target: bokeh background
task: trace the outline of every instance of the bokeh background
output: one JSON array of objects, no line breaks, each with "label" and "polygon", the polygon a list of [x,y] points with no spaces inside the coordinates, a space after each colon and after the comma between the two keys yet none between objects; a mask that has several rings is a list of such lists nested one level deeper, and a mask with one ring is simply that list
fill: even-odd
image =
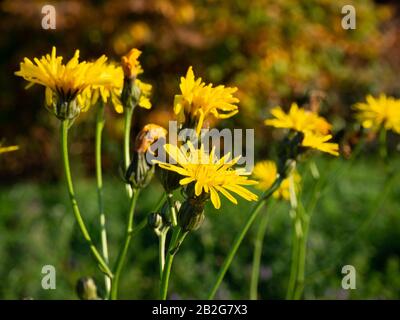
[{"label": "bokeh background", "polygon": [[[325,188],[316,208],[311,225],[307,263],[305,297],[323,299],[400,298],[400,196],[395,180],[388,185],[383,164],[377,158],[373,134],[360,160],[350,166],[346,160],[358,138],[359,127],[353,122],[351,105],[364,99],[366,94],[384,93],[399,97],[400,7],[397,1],[263,0],[216,0],[42,1],[5,0],[0,3],[0,140],[5,144],[19,144],[20,150],[0,156],[0,299],[19,299],[27,297],[52,299],[75,298],[74,288],[78,277],[93,275],[101,288],[102,278],[93,265],[73,220],[60,166],[57,120],[43,108],[44,90],[38,86],[25,90],[26,83],[13,75],[23,57],[38,57],[50,51],[53,45],[66,60],[79,47],[82,59],[93,59],[103,54],[116,61],[133,46],[142,50],[143,79],[153,85],[152,110],[135,110],[133,136],[145,123],[152,122],[165,126],[172,115],[173,96],[178,90],[179,79],[191,64],[196,73],[208,82],[238,86],[241,115],[214,125],[219,127],[256,128],[256,159],[273,156],[277,132],[262,125],[271,107],[278,105],[287,107],[293,100],[302,105],[312,105],[316,98],[321,113],[331,121],[342,149],[341,169],[345,173]],[[176,258],[171,285],[171,296],[177,298],[204,298],[235,234],[245,219],[247,204],[233,206],[226,203],[224,213],[219,213],[209,208],[204,226],[190,237]],[[264,243],[259,298],[268,299],[284,298],[289,275],[291,225],[287,204],[277,204]],[[118,173],[122,147],[123,118],[108,107],[103,156],[107,208],[112,258],[116,255],[117,245],[121,240],[127,205],[123,185]],[[97,233],[96,192],[94,180],[94,114],[92,110],[79,118],[71,133],[71,154],[79,201],[95,238]],[[154,298],[158,289],[157,241],[153,233],[147,229],[135,238],[121,288],[122,298]],[[245,240],[218,294],[219,298],[248,298],[254,233],[253,229]],[[41,288],[41,267],[50,263],[57,268],[57,290],[47,292]],[[352,263],[357,269],[357,290],[345,291],[341,289],[341,266]],[[162,189],[155,181],[148,188],[139,204],[138,217],[143,217],[155,207],[154,194]],[[341,7],[348,4],[354,5],[357,13],[357,30],[344,30],[341,26]],[[44,4],[54,4],[57,14],[57,30],[43,30],[41,9]],[[398,167],[397,136],[389,135],[391,165]],[[330,169],[332,160],[320,156],[316,161],[322,171]],[[304,190],[310,189],[312,181],[304,177]]]}]

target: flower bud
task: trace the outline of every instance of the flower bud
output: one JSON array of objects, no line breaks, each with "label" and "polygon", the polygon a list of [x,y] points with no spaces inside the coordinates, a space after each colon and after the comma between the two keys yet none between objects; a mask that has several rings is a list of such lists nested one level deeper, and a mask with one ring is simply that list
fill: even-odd
[{"label": "flower bud", "polygon": [[93,279],[89,277],[83,277],[78,280],[76,287],[76,290],[79,298],[82,300],[97,300],[99,299],[97,295],[97,288],[95,283]]},{"label": "flower bud", "polygon": [[135,152],[133,155],[133,158],[126,172],[125,176],[125,180],[130,184],[131,184],[134,189],[143,188],[147,186],[150,182],[153,176],[154,172],[154,166],[148,164],[143,153],[139,153]]},{"label": "flower bud", "polygon": [[196,230],[200,227],[203,222],[205,217],[204,213],[204,209],[205,201],[199,201],[195,199],[188,198],[182,205],[178,213],[178,223],[184,232],[192,231]]},{"label": "flower bud", "polygon": [[158,213],[150,213],[148,216],[148,226],[154,230],[159,229],[163,226],[163,220],[162,216]]},{"label": "flower bud", "polygon": [[163,169],[158,166],[156,166],[155,173],[157,177],[167,193],[171,193],[175,190],[180,187],[180,183],[178,182],[183,178],[179,174],[173,171]]}]

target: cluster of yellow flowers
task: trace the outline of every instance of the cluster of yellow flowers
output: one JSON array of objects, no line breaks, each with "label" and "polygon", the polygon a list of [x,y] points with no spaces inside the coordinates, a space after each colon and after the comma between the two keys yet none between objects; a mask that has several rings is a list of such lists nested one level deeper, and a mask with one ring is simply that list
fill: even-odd
[{"label": "cluster of yellow flowers", "polygon": [[[30,82],[28,88],[36,83],[45,87],[45,95],[46,107],[62,119],[68,118],[73,120],[81,111],[85,112],[101,98],[104,103],[111,100],[117,112],[123,112],[123,108],[121,104],[120,97],[123,86],[124,78],[124,74],[123,70],[127,70],[131,64],[134,70],[141,70],[140,64],[137,59],[141,53],[138,50],[128,53],[127,57],[123,57],[122,62],[124,69],[120,66],[111,63],[107,63],[107,57],[103,55],[93,62],[83,61],[79,62],[79,50],[76,50],[74,56],[65,64],[63,64],[63,56],[56,56],[56,48],[53,47],[51,54],[47,54],[40,59],[34,58],[34,63],[28,58],[24,58],[24,60],[20,65],[20,70],[14,73]],[[136,81],[141,91],[140,101],[138,105],[145,108],[152,107],[148,98],[151,91],[151,86],[143,83],[139,80]],[[61,109],[64,105],[65,110]]]},{"label": "cluster of yellow flowers", "polygon": [[[57,55],[54,47],[52,52],[39,59],[35,58],[34,63],[26,57],[15,74],[30,82],[30,86],[36,83],[45,86],[46,106],[61,119],[73,119],[82,111],[86,111],[100,99],[104,103],[111,102],[119,114],[128,105],[124,93],[127,89],[129,97],[134,97],[134,104],[149,109],[151,105],[149,98],[151,91],[151,85],[141,82],[137,77],[144,72],[138,59],[142,53],[137,49],[133,49],[121,59],[121,65],[109,63],[104,55],[93,62],[79,61],[79,50],[77,50],[71,60],[66,64],[62,63],[63,58]],[[258,183],[248,178],[242,169],[233,169],[239,159],[230,160],[229,153],[218,160],[213,152],[206,154],[203,148],[195,149],[192,144],[187,150],[174,145],[167,144],[164,149],[178,164],[158,163],[161,168],[178,173],[182,177],[179,182],[183,186],[194,185],[194,197],[209,197],[215,208],[220,208],[221,202],[218,194],[221,194],[234,203],[238,203],[230,191],[250,201],[257,200],[257,196],[243,187]],[[238,88],[219,85],[207,84],[200,78],[196,78],[191,66],[184,77],[180,77],[180,93],[174,97],[174,111],[183,128],[194,128],[198,136],[207,118],[211,115],[218,119],[230,118],[239,112],[238,99],[234,94]],[[304,134],[301,144],[302,147],[320,150],[338,156],[338,145],[329,141],[332,137],[329,133],[332,126],[316,113],[299,108],[296,104],[292,104],[289,113],[285,113],[279,106],[272,110],[273,119],[266,120],[265,124],[280,128],[286,128]],[[257,164],[253,175],[260,181],[259,188],[266,190],[271,186],[278,175],[276,166],[271,160]],[[274,195],[288,200],[288,177]],[[294,172],[294,181],[299,182],[300,176]]]}]

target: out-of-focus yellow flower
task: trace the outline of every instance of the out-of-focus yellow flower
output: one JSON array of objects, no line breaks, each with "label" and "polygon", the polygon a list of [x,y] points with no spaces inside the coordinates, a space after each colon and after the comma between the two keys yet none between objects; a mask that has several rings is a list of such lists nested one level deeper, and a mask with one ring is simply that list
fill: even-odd
[{"label": "out-of-focus yellow flower", "polygon": [[397,133],[400,133],[400,100],[392,97],[388,97],[384,94],[381,94],[378,98],[368,95],[365,103],[358,103],[353,106],[356,111],[356,118],[361,124],[364,128],[371,129],[375,131],[379,130],[382,125],[386,130],[392,130]]},{"label": "out-of-focus yellow flower", "polygon": [[18,150],[20,148],[17,146],[10,146],[2,147],[0,144],[0,154],[14,151]]},{"label": "out-of-focus yellow flower", "polygon": [[323,135],[314,133],[310,131],[306,131],[304,134],[304,137],[301,144],[303,147],[315,149],[324,152],[328,153],[332,155],[337,156],[339,155],[339,147],[337,143],[333,143],[328,141],[332,138],[332,135]]},{"label": "out-of-focus yellow flower", "polygon": [[226,87],[222,85],[215,87],[211,84],[206,85],[201,78],[195,79],[192,67],[189,68],[185,77],[181,77],[180,88],[182,94],[175,95],[174,104],[174,111],[178,118],[179,121],[187,123],[189,127],[195,127],[197,134],[199,134],[204,122],[205,118],[210,114],[219,119],[229,118],[238,113],[238,106],[234,105],[240,100],[232,95],[237,91],[237,87]]},{"label": "out-of-focus yellow flower", "polygon": [[[106,61],[107,57],[103,55],[94,62],[79,62],[79,50],[76,50],[72,59],[66,64],[62,63],[63,57],[56,55],[56,48],[53,46],[51,55],[48,54],[40,59],[34,58],[35,65],[29,58],[24,58],[24,62],[20,63],[20,70],[14,73],[30,82],[29,87],[34,84],[39,84],[46,87],[46,103],[47,107],[52,108],[56,115],[60,111],[54,110],[64,103],[69,103],[73,101],[77,98],[79,104],[79,111],[86,111],[90,105],[87,101],[86,96],[91,88],[95,87],[112,86],[115,80],[107,71]],[[58,106],[53,106],[55,101]]]},{"label": "out-of-focus yellow flower", "polygon": [[[275,162],[267,160],[264,160],[256,164],[253,170],[253,176],[259,183],[255,186],[259,189],[264,191],[269,189],[272,186],[276,179],[278,174],[277,169]],[[301,177],[297,171],[292,171],[291,176],[285,179],[282,182],[278,189],[273,193],[273,197],[277,199],[290,200],[290,193],[289,189],[291,177],[294,179],[294,183],[295,191],[298,192],[300,185]]]},{"label": "out-of-focus yellow flower", "polygon": [[196,149],[190,142],[186,143],[189,147],[187,151],[183,146],[179,149],[176,145],[167,144],[164,146],[167,153],[177,164],[162,163],[158,161],[159,167],[176,172],[183,177],[180,181],[180,185],[194,184],[195,196],[199,197],[200,195],[209,194],[212,203],[216,209],[220,209],[221,203],[219,193],[223,195],[236,205],[238,201],[232,196],[231,192],[235,193],[248,201],[254,201],[258,199],[256,195],[242,186],[257,184],[256,181],[248,179],[243,170],[231,168],[238,162],[239,157],[232,160],[227,160],[231,157],[229,153],[220,159],[216,159],[214,148],[210,154],[205,153],[204,148]]},{"label": "out-of-focus yellow flower", "polygon": [[121,63],[124,73],[125,77],[130,78],[136,78],[139,74],[143,73],[143,70],[138,59],[141,54],[141,51],[135,48],[133,48],[125,55],[121,58]]},{"label": "out-of-focus yellow flower", "polygon": [[278,128],[284,128],[294,130],[300,132],[310,131],[322,134],[326,134],[331,130],[331,126],[324,118],[313,112],[298,107],[297,103],[292,103],[291,107],[288,113],[284,112],[280,106],[276,107],[271,110],[271,114],[276,118],[270,119],[265,120],[264,124]]},{"label": "out-of-focus yellow flower", "polygon": [[135,146],[135,151],[140,152],[138,153],[143,153],[147,152],[147,151],[154,142],[161,138],[166,138],[167,133],[166,129],[158,125],[154,124],[148,124],[143,127],[143,128],[139,133],[136,139]]},{"label": "out-of-focus yellow flower", "polygon": [[148,109],[150,109],[152,105],[151,106],[150,97],[152,89],[152,85],[145,83],[137,79],[135,81],[136,86],[139,88],[141,93],[138,105],[143,108]]}]

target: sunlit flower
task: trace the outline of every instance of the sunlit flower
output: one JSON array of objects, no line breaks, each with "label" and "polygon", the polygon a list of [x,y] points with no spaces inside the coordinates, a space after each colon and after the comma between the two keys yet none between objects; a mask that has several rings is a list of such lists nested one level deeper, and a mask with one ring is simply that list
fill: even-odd
[{"label": "sunlit flower", "polygon": [[339,147],[337,143],[333,143],[328,141],[332,139],[332,135],[324,135],[316,134],[310,131],[304,133],[304,137],[301,145],[306,148],[316,149],[317,150],[328,153],[332,155],[337,156],[339,155]]},{"label": "sunlit flower", "polygon": [[331,126],[324,118],[319,116],[317,113],[300,108],[298,106],[296,103],[292,103],[291,107],[288,113],[284,112],[280,106],[276,107],[271,110],[271,114],[276,118],[270,119],[265,120],[265,124],[271,126],[278,128],[284,128],[294,130],[299,132],[310,131],[316,132],[322,134],[326,134],[331,130]]},{"label": "sunlit flower", "polygon": [[174,111],[177,116],[178,114],[179,121],[184,122],[190,127],[195,127],[198,135],[207,116],[211,114],[216,118],[221,119],[229,118],[238,113],[238,105],[234,105],[240,101],[232,95],[237,91],[237,87],[227,87],[220,85],[215,87],[211,84],[206,85],[201,78],[195,79],[195,78],[192,68],[190,66],[185,77],[181,77],[180,88],[181,94],[175,96],[174,103]]},{"label": "sunlit flower", "polygon": [[[79,62],[79,50],[76,50],[74,55],[70,61],[66,64],[62,63],[63,57],[56,55],[56,48],[53,47],[51,55],[48,54],[40,59],[34,58],[34,64],[29,58],[24,58],[24,62],[20,63],[20,70],[15,73],[31,83],[28,87],[34,84],[39,84],[45,86],[46,90],[46,106],[52,110],[59,118],[70,118],[74,117],[81,111],[86,111],[89,105],[86,98],[87,91],[94,87],[107,86],[112,86],[115,80],[107,71],[106,63],[107,57],[103,56],[93,62]],[[73,105],[72,115],[66,114],[72,110],[59,110],[63,108],[69,109],[69,103],[74,102],[77,97],[78,105]]]},{"label": "sunlit flower", "polygon": [[136,78],[139,74],[143,73],[143,70],[138,59],[141,54],[141,51],[135,48],[133,48],[125,55],[121,58],[121,63],[124,73],[125,77],[130,78]]},{"label": "sunlit flower", "polygon": [[354,108],[357,112],[356,114],[356,118],[361,124],[364,128],[371,129],[375,131],[378,130],[382,126],[387,130],[392,130],[396,132],[396,133],[400,133],[400,100],[392,97],[388,97],[384,94],[381,94],[378,98],[368,95],[365,103],[359,103],[355,104]]},{"label": "sunlit flower", "polygon": [[119,113],[123,113],[123,107],[121,102],[120,97],[122,91],[123,81],[123,73],[122,68],[112,64],[106,64],[104,67],[104,72],[110,75],[112,82],[106,85],[98,86],[96,85],[91,87],[91,90],[86,90],[82,96],[83,104],[86,110],[90,105],[95,105],[100,98],[103,103],[111,102],[115,109]]},{"label": "sunlit flower", "polygon": [[[264,191],[269,189],[272,186],[276,179],[278,174],[277,169],[275,162],[267,160],[264,160],[256,164],[253,170],[253,176],[259,183],[255,186],[259,189]],[[279,199],[290,200],[290,193],[289,189],[290,185],[290,179],[294,179],[294,184],[295,192],[299,191],[301,178],[297,171],[292,171],[291,176],[283,180],[278,189],[273,193],[273,198]]]},{"label": "sunlit flower", "polygon": [[236,205],[237,201],[230,192],[234,193],[249,201],[253,201],[257,200],[257,196],[253,193],[242,186],[257,184],[257,182],[248,179],[243,170],[232,168],[240,158],[229,160],[231,154],[227,154],[219,160],[215,157],[214,148],[210,154],[205,153],[204,148],[197,149],[189,142],[187,151],[182,145],[181,149],[171,143],[164,146],[167,153],[177,164],[164,163],[158,162],[159,167],[176,172],[182,176],[180,183],[182,185],[194,184],[194,190],[196,198],[202,195],[209,195],[212,203],[216,209],[220,209],[221,203],[219,193],[223,195]]}]

